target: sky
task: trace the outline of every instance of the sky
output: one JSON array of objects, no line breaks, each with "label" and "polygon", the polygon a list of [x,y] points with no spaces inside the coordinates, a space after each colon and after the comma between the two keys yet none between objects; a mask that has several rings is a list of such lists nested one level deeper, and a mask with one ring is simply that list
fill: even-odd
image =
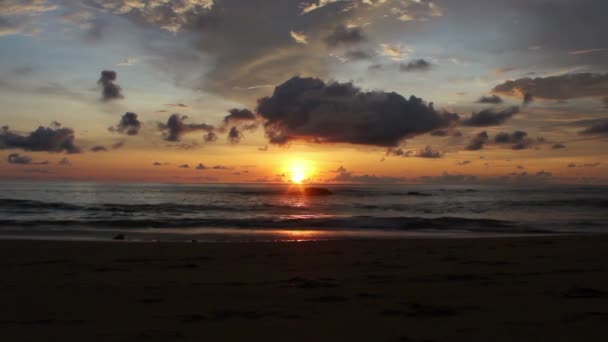
[{"label": "sky", "polygon": [[318,183],[542,184],[547,183],[608,184],[608,20],[608,2],[589,0],[157,0],[1,0],[0,11],[0,181],[26,180],[221,183],[299,182]]}]

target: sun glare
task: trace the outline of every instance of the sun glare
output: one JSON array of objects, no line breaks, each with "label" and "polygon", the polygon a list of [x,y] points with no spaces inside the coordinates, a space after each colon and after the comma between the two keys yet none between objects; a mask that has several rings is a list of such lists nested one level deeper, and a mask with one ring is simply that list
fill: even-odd
[{"label": "sun glare", "polygon": [[309,164],[305,162],[301,161],[292,161],[288,167],[288,175],[291,182],[297,184],[301,184],[307,181],[311,176],[311,168]]}]

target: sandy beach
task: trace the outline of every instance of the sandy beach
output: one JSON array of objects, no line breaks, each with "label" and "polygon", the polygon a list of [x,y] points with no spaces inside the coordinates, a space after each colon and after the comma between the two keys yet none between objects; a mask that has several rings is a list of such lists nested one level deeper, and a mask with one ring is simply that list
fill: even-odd
[{"label": "sandy beach", "polygon": [[270,243],[143,243],[119,242],[0,241],[2,275],[0,282],[0,338],[5,341],[143,341],[204,340],[328,341],[349,340],[372,341],[593,341],[603,338],[608,317],[608,236],[551,236],[495,239],[419,239]]}]

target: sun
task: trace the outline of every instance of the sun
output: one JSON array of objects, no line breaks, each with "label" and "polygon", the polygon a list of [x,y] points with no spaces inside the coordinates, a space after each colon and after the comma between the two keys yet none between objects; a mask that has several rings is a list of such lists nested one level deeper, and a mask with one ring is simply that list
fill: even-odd
[{"label": "sun", "polygon": [[302,161],[291,161],[288,166],[288,175],[291,182],[297,184],[301,184],[305,182],[311,178],[312,169],[309,162]]},{"label": "sun", "polygon": [[300,170],[294,170],[293,174],[292,172],[291,180],[292,182],[298,184],[302,184],[302,183],[306,178],[305,173]]}]

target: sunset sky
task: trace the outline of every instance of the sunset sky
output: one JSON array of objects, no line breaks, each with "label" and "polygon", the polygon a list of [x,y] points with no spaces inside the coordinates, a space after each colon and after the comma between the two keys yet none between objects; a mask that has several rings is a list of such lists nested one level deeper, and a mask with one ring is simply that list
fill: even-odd
[{"label": "sunset sky", "polygon": [[0,180],[52,180],[162,182],[281,182],[304,176],[309,183],[428,183],[465,184],[608,183],[608,2],[591,0],[232,0],[2,0],[0,4]]}]

